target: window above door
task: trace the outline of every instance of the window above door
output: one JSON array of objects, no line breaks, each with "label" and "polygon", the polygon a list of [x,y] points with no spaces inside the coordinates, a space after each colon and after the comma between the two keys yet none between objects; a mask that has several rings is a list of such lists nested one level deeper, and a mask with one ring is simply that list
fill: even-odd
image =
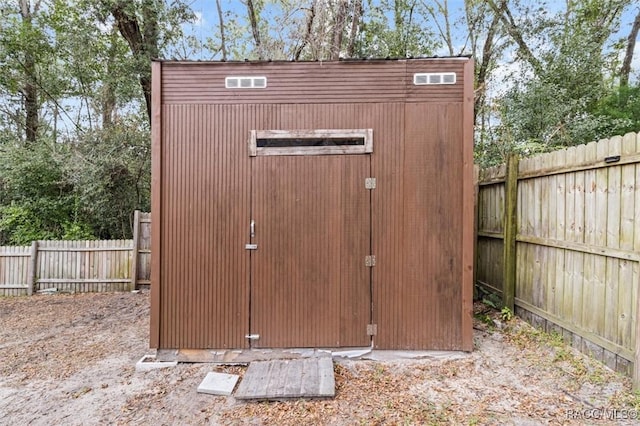
[{"label": "window above door", "polygon": [[373,129],[316,129],[314,130],[251,130],[249,141],[249,156],[298,155],[325,155],[348,154],[365,154],[373,152]]}]

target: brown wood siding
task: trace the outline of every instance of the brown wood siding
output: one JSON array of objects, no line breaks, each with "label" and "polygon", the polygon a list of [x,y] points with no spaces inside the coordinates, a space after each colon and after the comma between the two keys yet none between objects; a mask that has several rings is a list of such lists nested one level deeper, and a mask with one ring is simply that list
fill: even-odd
[{"label": "brown wood siding", "polygon": [[[406,62],[406,102],[460,102],[463,100],[464,88],[464,80],[465,64],[470,61],[466,59],[419,60]],[[456,83],[452,85],[430,85],[422,86],[413,84],[413,77],[414,73],[439,73],[442,72],[456,72]]]},{"label": "brown wood siding", "polygon": [[400,348],[398,337],[405,327],[397,314],[402,311],[400,292],[404,291],[405,286],[403,274],[404,240],[403,230],[404,224],[403,208],[404,186],[402,171],[405,163],[405,103],[391,103],[378,106],[381,112],[374,130],[374,154],[372,158],[372,174],[377,180],[377,187],[372,192],[372,250],[376,258],[376,265],[373,269],[372,295],[373,299],[373,323],[378,325],[378,334],[374,338],[374,345],[378,348]]},{"label": "brown wood siding", "polygon": [[462,252],[461,248],[462,202],[462,132],[460,124],[462,119],[462,105],[457,104],[405,104],[404,158],[401,176],[403,189],[402,197],[395,206],[396,220],[402,220],[400,244],[398,248],[402,255],[395,259],[398,275],[391,281],[377,283],[393,290],[376,300],[376,306],[383,305],[378,317],[378,335],[375,340],[376,347],[414,349],[461,349],[461,268]]},{"label": "brown wood siding", "polygon": [[[413,61],[311,62],[287,63],[278,62],[270,63],[163,63],[162,84],[162,98],[164,104],[183,104],[290,103],[302,104],[313,103],[396,102],[444,102],[461,101],[463,94],[463,68],[466,61],[457,59],[437,60],[426,59]],[[413,72],[446,72],[457,72],[457,84],[451,85],[413,86]],[[225,89],[226,76],[267,76],[267,89]]]},{"label": "brown wood siding", "polygon": [[[151,320],[158,323],[159,348],[209,348],[246,347],[245,334],[249,333],[249,253],[243,246],[248,242],[250,178],[249,161],[247,142],[250,130],[329,128],[380,128],[379,123],[387,122],[388,107],[384,104],[264,105],[163,105],[162,170],[161,193],[161,227],[153,241],[161,247],[160,288],[157,293],[159,312]],[[393,134],[393,129],[382,132],[378,143],[374,129],[374,153],[378,144],[392,149],[391,142],[383,136]],[[341,332],[341,339],[355,341],[353,327]],[[364,314],[359,312],[354,322]],[[346,286],[343,291],[354,291]]]},{"label": "brown wood siding", "polygon": [[252,158],[252,217],[255,221],[256,234],[252,241],[259,248],[251,253],[251,333],[261,337],[255,341],[255,347],[321,347],[366,346],[369,340],[366,332],[370,311],[370,270],[363,261],[370,251],[370,195],[363,183],[369,175],[369,154],[341,155],[256,157]]},{"label": "brown wood siding", "polygon": [[[319,63],[264,63],[256,64],[162,63],[162,116],[153,121],[162,125],[162,138],[155,126],[153,134],[154,283],[161,282],[157,291],[152,289],[151,347],[174,348],[247,348],[245,334],[256,331],[249,328],[250,292],[250,251],[245,250],[251,216],[251,164],[247,144],[250,130],[336,129],[373,128],[372,177],[377,177],[377,188],[371,192],[371,254],[376,255],[376,266],[367,271],[372,275],[372,303],[365,301],[349,326],[349,305],[332,308],[340,318],[340,342],[354,342],[361,337],[356,327],[372,306],[372,322],[378,326],[374,346],[386,349],[471,349],[470,294],[469,236],[471,231],[463,209],[469,189],[464,182],[470,155],[472,110],[463,101],[463,67],[473,75],[467,60],[443,60]],[[224,89],[224,75],[267,75],[259,70],[274,72],[267,85],[277,88],[278,79],[305,79],[309,89],[231,96]],[[456,86],[436,86],[442,95],[411,85],[412,72],[446,72],[459,68]],[[402,85],[383,85],[375,96],[361,87],[349,85],[348,80],[391,81],[395,75]],[[336,231],[318,243],[322,246],[361,244],[351,235]],[[347,299],[353,301],[362,287],[343,287],[341,291],[355,292]],[[473,87],[466,87],[465,102],[472,104]],[[331,273],[349,266],[342,263],[331,266]],[[155,63],[153,77],[160,77],[160,64]],[[360,173],[360,166],[343,172]],[[335,323],[326,325],[335,333]]]},{"label": "brown wood siding", "polygon": [[246,347],[244,336],[248,329],[248,260],[244,247],[249,217],[249,171],[245,135],[254,115],[251,106],[225,107],[208,105],[165,106],[163,110],[162,182],[161,217],[162,258],[160,288],[161,324],[159,348],[211,348]]}]

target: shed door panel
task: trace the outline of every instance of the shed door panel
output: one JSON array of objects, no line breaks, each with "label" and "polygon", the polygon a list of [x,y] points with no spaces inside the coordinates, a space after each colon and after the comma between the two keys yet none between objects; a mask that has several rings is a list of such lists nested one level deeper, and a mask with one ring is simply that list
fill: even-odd
[{"label": "shed door panel", "polygon": [[[462,233],[462,215],[474,212],[461,212],[463,179],[462,168],[462,104],[406,104],[405,159],[403,172],[404,192],[403,220],[404,226],[403,287],[404,291],[400,296],[401,311],[397,311],[394,325],[399,332],[396,338],[407,349],[427,348],[442,350],[456,350],[461,348],[461,319]],[[402,329],[401,324],[409,325],[410,333]]]},{"label": "shed door panel", "polygon": [[251,253],[251,307],[250,330],[261,337],[252,344],[256,347],[319,347],[364,346],[371,344],[365,330],[370,318],[370,268],[365,266],[365,256],[370,254],[370,191],[365,189],[364,181],[370,172],[370,157],[366,155],[330,155],[326,156],[262,156],[252,158],[252,217],[255,221],[255,236],[251,241],[259,247]]}]

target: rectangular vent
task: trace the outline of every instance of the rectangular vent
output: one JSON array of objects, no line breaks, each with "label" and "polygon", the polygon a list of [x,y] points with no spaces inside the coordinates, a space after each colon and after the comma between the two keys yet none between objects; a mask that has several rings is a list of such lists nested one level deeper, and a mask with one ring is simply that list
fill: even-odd
[{"label": "rectangular vent", "polygon": [[368,154],[373,152],[373,129],[308,129],[286,130],[277,130],[251,130],[248,144],[250,156],[285,155],[324,155],[347,154]]},{"label": "rectangular vent", "polygon": [[232,76],[225,78],[225,87],[228,89],[261,89],[267,87],[267,78],[262,76],[257,77],[255,76]]},{"label": "rectangular vent", "polygon": [[417,85],[424,85],[428,84],[428,78],[426,74],[414,74],[414,84]]},{"label": "rectangular vent", "polygon": [[442,74],[442,84],[455,84],[456,82],[456,74],[454,73],[445,73],[447,74]]},{"label": "rectangular vent", "polygon": [[456,73],[452,72],[448,72],[444,73],[415,73],[413,77],[413,85],[431,85],[456,84]]},{"label": "rectangular vent", "polygon": [[316,147],[325,146],[348,146],[365,145],[365,137],[354,137],[350,138],[346,137],[337,138],[317,137],[306,137],[302,138],[256,138],[257,148],[293,147],[303,147],[312,146]]}]

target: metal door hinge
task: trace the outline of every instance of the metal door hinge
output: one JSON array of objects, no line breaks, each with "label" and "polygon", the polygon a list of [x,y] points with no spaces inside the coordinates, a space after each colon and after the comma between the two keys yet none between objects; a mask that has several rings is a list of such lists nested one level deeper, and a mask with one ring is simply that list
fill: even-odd
[{"label": "metal door hinge", "polygon": [[375,189],[376,187],[376,178],[371,178],[371,177],[369,178],[365,178],[365,189]]},{"label": "metal door hinge", "polygon": [[259,340],[260,336],[259,334],[248,334],[244,336],[246,337],[244,338],[251,340]]},{"label": "metal door hinge", "polygon": [[369,255],[365,256],[365,266],[370,267],[372,267],[376,265],[376,259],[375,255]]},{"label": "metal door hinge", "polygon": [[367,335],[369,336],[373,336],[377,335],[377,324],[367,324]]}]

